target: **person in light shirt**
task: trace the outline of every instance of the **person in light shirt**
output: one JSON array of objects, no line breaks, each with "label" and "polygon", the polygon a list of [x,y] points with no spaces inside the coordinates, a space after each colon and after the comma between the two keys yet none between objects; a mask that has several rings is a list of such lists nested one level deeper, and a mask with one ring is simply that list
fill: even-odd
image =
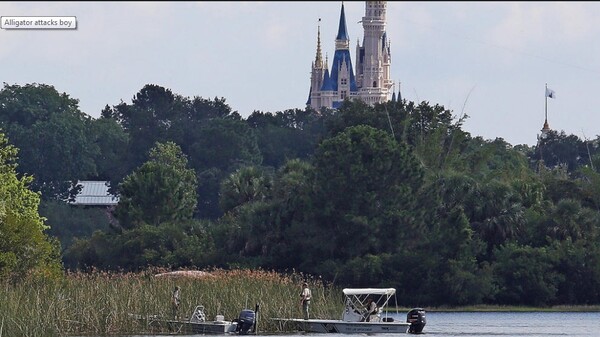
[{"label": "person in light shirt", "polygon": [[171,301],[172,305],[172,312],[175,320],[176,319],[178,318],[178,314],[180,302],[180,287],[178,286],[176,286],[173,292]]},{"label": "person in light shirt", "polygon": [[304,282],[300,296],[301,300],[301,304],[304,317],[305,321],[309,319],[309,309],[311,297],[311,292],[309,288],[308,287],[308,283]]}]

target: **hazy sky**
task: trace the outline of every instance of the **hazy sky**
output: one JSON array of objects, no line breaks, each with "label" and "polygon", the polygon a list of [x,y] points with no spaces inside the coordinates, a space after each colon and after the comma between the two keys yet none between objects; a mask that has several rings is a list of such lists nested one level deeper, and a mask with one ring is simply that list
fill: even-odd
[{"label": "hazy sky", "polygon": [[[11,84],[45,83],[79,100],[81,110],[96,118],[104,106],[127,102],[146,84],[161,85],[182,96],[221,97],[245,118],[254,111],[275,112],[293,108],[304,108],[309,89],[311,63],[315,58],[317,24],[320,17],[323,53],[332,58],[342,2],[4,2],[0,2],[0,16],[76,16],[78,30],[0,30],[0,81]],[[509,144],[534,144],[545,119],[545,85],[556,92],[556,99],[548,99],[548,119],[550,128],[590,139],[600,135],[600,2],[388,2],[387,34],[391,42],[393,80],[401,83],[402,97],[408,100],[443,105],[458,117],[465,113],[469,116],[463,128],[474,136],[481,136],[486,139],[504,138]],[[362,41],[362,26],[358,23],[364,14],[365,2],[344,2],[352,56],[358,41]]]}]

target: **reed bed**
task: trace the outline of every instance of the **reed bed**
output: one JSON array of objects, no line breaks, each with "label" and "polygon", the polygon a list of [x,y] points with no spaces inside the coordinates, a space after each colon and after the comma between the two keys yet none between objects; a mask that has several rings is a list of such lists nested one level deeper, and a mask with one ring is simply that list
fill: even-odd
[{"label": "reed bed", "polygon": [[284,274],[261,270],[212,270],[202,277],[155,277],[157,270],[151,270],[140,273],[113,273],[96,271],[88,273],[67,273],[62,279],[30,279],[17,284],[3,283],[0,289],[0,316],[2,320],[0,327],[0,336],[28,337],[39,336],[100,336],[165,333],[169,331],[158,331],[135,317],[146,317],[154,315],[168,318],[172,315],[170,301],[173,289],[179,285],[181,295],[180,316],[189,317],[197,305],[204,305],[208,321],[214,319],[216,315],[224,315],[226,320],[236,319],[242,309],[254,309],[258,305],[258,330],[265,333],[280,331],[293,328],[283,326],[269,318],[302,317],[299,302],[300,286],[303,281],[307,281],[312,292],[311,316],[321,318],[338,318],[341,314],[341,291],[326,284],[318,278],[296,273]]}]

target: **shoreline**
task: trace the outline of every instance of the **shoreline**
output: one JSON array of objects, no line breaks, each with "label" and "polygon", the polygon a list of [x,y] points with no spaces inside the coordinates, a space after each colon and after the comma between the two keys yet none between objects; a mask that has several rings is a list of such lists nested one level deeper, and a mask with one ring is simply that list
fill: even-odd
[{"label": "shoreline", "polygon": [[[428,312],[600,312],[600,305],[560,305],[545,307],[528,307],[512,306],[490,305],[474,305],[476,306],[453,307],[446,307],[442,306],[438,307],[423,307]],[[412,308],[401,308],[398,310],[407,312]]]}]

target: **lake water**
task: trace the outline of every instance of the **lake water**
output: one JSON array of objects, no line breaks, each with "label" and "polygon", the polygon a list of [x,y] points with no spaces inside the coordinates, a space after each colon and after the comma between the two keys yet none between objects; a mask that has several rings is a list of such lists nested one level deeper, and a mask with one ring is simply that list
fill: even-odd
[{"label": "lake water", "polygon": [[524,336],[533,337],[550,336],[567,336],[571,337],[600,336],[600,313],[566,313],[554,312],[550,313],[542,312],[515,313],[511,312],[469,313],[463,312],[461,313],[426,313],[427,323],[424,330],[428,337],[439,336],[462,336],[477,337],[482,336]]},{"label": "lake water", "polygon": [[[421,336],[426,337],[451,337],[455,336],[474,337],[504,336],[525,337],[541,337],[556,336],[581,337],[600,336],[600,312],[576,313],[562,312],[442,312],[426,312],[427,323]],[[288,334],[268,334],[269,337],[284,337],[310,335],[312,337],[331,337],[331,334],[318,334],[290,333]],[[406,321],[406,315],[394,317],[398,320]],[[378,334],[382,337],[393,335],[387,334]],[[402,336],[418,336],[408,334]],[[363,334],[353,336],[367,336]],[[353,335],[340,335],[344,337]]]}]

